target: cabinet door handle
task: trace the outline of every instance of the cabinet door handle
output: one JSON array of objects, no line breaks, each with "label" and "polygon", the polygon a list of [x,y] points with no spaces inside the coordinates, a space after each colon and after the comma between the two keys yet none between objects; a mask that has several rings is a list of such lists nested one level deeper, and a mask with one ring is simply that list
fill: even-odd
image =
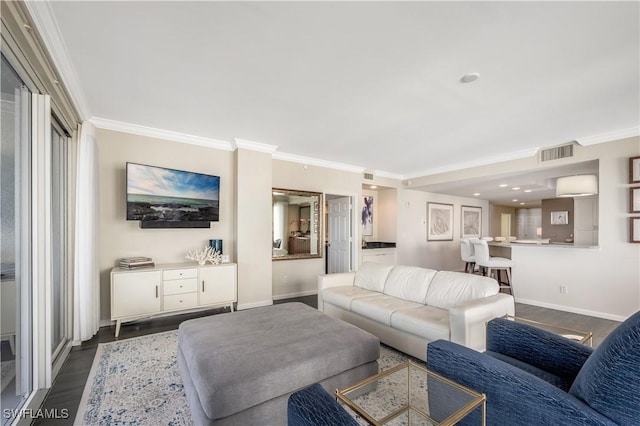
[{"label": "cabinet door handle", "polygon": [[205,282],[203,279],[202,284],[202,292],[206,291],[205,290]]},{"label": "cabinet door handle", "polygon": [[158,298],[158,287],[159,287],[157,284],[155,288],[156,298]]}]

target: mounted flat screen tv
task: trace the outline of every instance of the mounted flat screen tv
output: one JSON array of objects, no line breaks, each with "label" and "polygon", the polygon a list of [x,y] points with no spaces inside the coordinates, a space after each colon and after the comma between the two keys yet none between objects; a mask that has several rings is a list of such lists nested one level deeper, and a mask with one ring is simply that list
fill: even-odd
[{"label": "mounted flat screen tv", "polygon": [[133,163],[126,163],[127,197],[127,207],[126,212],[127,220],[133,220],[140,221],[141,227],[210,227],[210,222],[219,221],[219,199],[220,177],[216,176]]}]

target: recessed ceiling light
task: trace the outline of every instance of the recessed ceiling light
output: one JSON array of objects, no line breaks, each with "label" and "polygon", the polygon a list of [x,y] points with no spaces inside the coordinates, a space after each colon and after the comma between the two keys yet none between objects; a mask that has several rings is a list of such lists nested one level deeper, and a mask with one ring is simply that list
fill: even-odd
[{"label": "recessed ceiling light", "polygon": [[377,189],[377,185],[370,185],[370,189]]},{"label": "recessed ceiling light", "polygon": [[464,83],[468,83],[476,81],[479,78],[480,74],[476,72],[472,73],[470,73],[463,75],[460,79],[461,82]]},{"label": "recessed ceiling light", "polygon": [[520,205],[525,205],[525,203],[524,202],[520,202]]},{"label": "recessed ceiling light", "polygon": [[514,190],[518,190],[521,188],[519,187],[513,187],[510,189]]},{"label": "recessed ceiling light", "polygon": [[523,191],[526,193],[529,193],[533,191],[531,189],[527,189]]},{"label": "recessed ceiling light", "polygon": [[475,193],[472,195],[477,196],[482,195],[479,193]]},{"label": "recessed ceiling light", "polygon": [[518,201],[518,199],[514,199],[511,201],[516,202]]},{"label": "recessed ceiling light", "polygon": [[509,185],[507,184],[500,184],[499,187],[506,187]]}]

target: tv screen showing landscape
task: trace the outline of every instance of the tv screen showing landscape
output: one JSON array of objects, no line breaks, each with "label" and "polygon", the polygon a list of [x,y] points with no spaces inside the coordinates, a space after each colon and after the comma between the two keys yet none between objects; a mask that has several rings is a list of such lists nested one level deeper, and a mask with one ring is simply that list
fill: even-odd
[{"label": "tv screen showing landscape", "polygon": [[126,171],[127,175],[127,220],[179,222],[214,221],[219,221],[219,195],[220,177],[216,176],[133,163],[127,163]]}]

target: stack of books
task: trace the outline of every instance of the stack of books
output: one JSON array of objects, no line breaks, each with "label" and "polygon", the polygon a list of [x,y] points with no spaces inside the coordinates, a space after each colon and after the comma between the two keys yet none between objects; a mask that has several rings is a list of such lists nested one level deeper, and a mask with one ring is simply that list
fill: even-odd
[{"label": "stack of books", "polygon": [[152,259],[148,257],[130,257],[128,258],[122,258],[120,261],[120,267],[126,269],[132,269],[143,268],[154,267],[155,265]]}]

